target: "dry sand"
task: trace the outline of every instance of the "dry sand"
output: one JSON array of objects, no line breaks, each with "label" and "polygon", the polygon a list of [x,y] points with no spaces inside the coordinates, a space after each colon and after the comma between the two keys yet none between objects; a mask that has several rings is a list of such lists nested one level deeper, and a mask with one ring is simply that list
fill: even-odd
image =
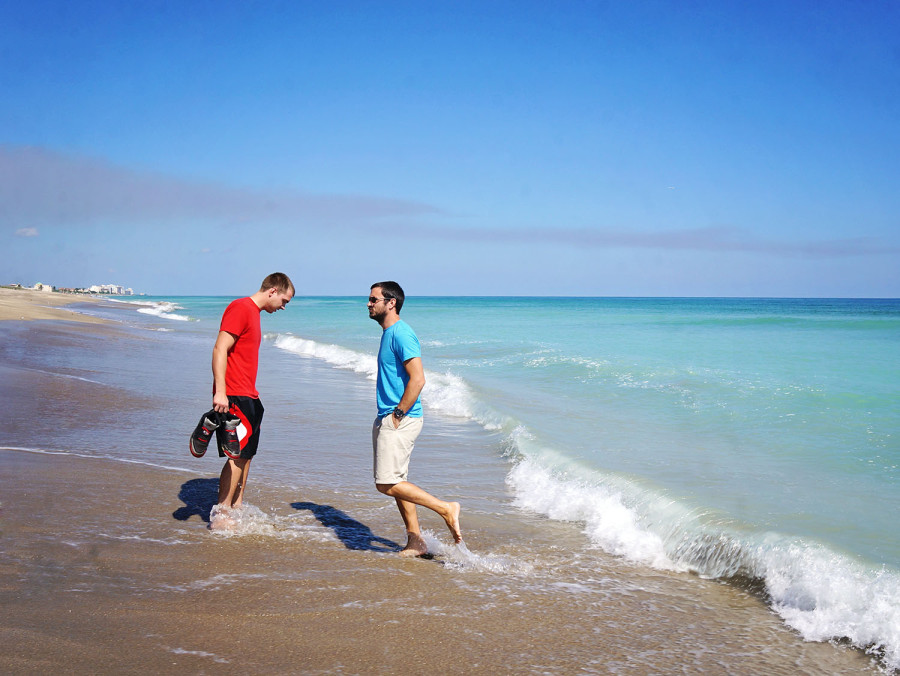
[{"label": "dry sand", "polygon": [[95,303],[104,301],[90,296],[52,292],[44,292],[27,289],[20,289],[0,288],[0,320],[58,320],[91,323],[106,323],[106,320],[59,308],[74,303]]}]

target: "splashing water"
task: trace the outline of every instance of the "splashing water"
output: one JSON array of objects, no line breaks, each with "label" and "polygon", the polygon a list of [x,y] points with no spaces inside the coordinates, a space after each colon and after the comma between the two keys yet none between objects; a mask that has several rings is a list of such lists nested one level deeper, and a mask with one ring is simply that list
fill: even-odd
[{"label": "splashing water", "polygon": [[434,534],[428,531],[423,531],[423,538],[427,545],[429,553],[441,558],[447,567],[467,572],[478,572],[500,574],[529,575],[533,570],[533,566],[526,562],[511,557],[498,554],[481,554],[470,551],[464,541],[457,544],[448,545],[439,540]]}]

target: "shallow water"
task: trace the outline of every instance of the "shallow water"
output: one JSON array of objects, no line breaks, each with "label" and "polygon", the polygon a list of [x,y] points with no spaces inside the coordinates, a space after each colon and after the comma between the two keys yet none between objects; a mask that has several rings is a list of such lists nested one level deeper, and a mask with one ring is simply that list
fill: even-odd
[{"label": "shallow water", "polygon": [[[812,641],[846,637],[861,647],[882,646],[888,664],[896,664],[900,641],[897,506],[899,309],[894,301],[774,301],[611,299],[409,299],[403,316],[419,333],[429,381],[425,394],[427,424],[414,456],[412,479],[443,497],[460,499],[479,524],[502,532],[508,519],[534,519],[535,532],[566,526],[566,569],[575,581],[567,594],[595,575],[592,547],[656,571],[690,571],[739,584],[748,579],[788,625]],[[264,342],[259,384],[266,407],[265,460],[254,465],[255,478],[300,492],[306,485],[340,494],[367,489],[371,478],[368,432],[374,410],[374,356],[380,329],[365,316],[362,299],[296,299],[287,311],[263,317]],[[184,299],[103,308],[102,313],[130,326],[124,339],[72,358],[67,340],[29,356],[26,347],[2,348],[36,369],[63,374],[82,392],[85,378],[111,387],[122,406],[166,412],[165,426],[190,429],[208,404],[210,345],[227,298]],[[94,453],[142,458],[141,446],[126,449],[88,427],[58,434],[59,446]],[[522,562],[496,550],[483,564],[516,570]],[[164,461],[174,466],[196,467],[185,451]],[[434,538],[447,540],[436,522]],[[154,393],[142,403],[139,391]]]}]

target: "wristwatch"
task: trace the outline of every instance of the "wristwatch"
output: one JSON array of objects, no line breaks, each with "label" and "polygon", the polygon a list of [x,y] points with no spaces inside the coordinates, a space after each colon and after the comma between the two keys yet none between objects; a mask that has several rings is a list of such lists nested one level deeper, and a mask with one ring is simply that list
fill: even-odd
[{"label": "wristwatch", "polygon": [[393,411],[393,415],[395,419],[399,420],[405,417],[406,413],[399,408],[400,407],[396,407]]}]

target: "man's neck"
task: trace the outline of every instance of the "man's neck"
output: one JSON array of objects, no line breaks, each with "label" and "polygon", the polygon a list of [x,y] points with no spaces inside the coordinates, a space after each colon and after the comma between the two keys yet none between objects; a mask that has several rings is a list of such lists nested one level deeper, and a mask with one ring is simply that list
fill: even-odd
[{"label": "man's neck", "polygon": [[387,315],[382,319],[381,324],[382,329],[385,330],[389,328],[401,319],[399,317],[396,313],[392,313]]},{"label": "man's neck", "polygon": [[258,291],[249,297],[256,305],[259,311],[261,311],[266,302],[268,294],[267,291]]}]

